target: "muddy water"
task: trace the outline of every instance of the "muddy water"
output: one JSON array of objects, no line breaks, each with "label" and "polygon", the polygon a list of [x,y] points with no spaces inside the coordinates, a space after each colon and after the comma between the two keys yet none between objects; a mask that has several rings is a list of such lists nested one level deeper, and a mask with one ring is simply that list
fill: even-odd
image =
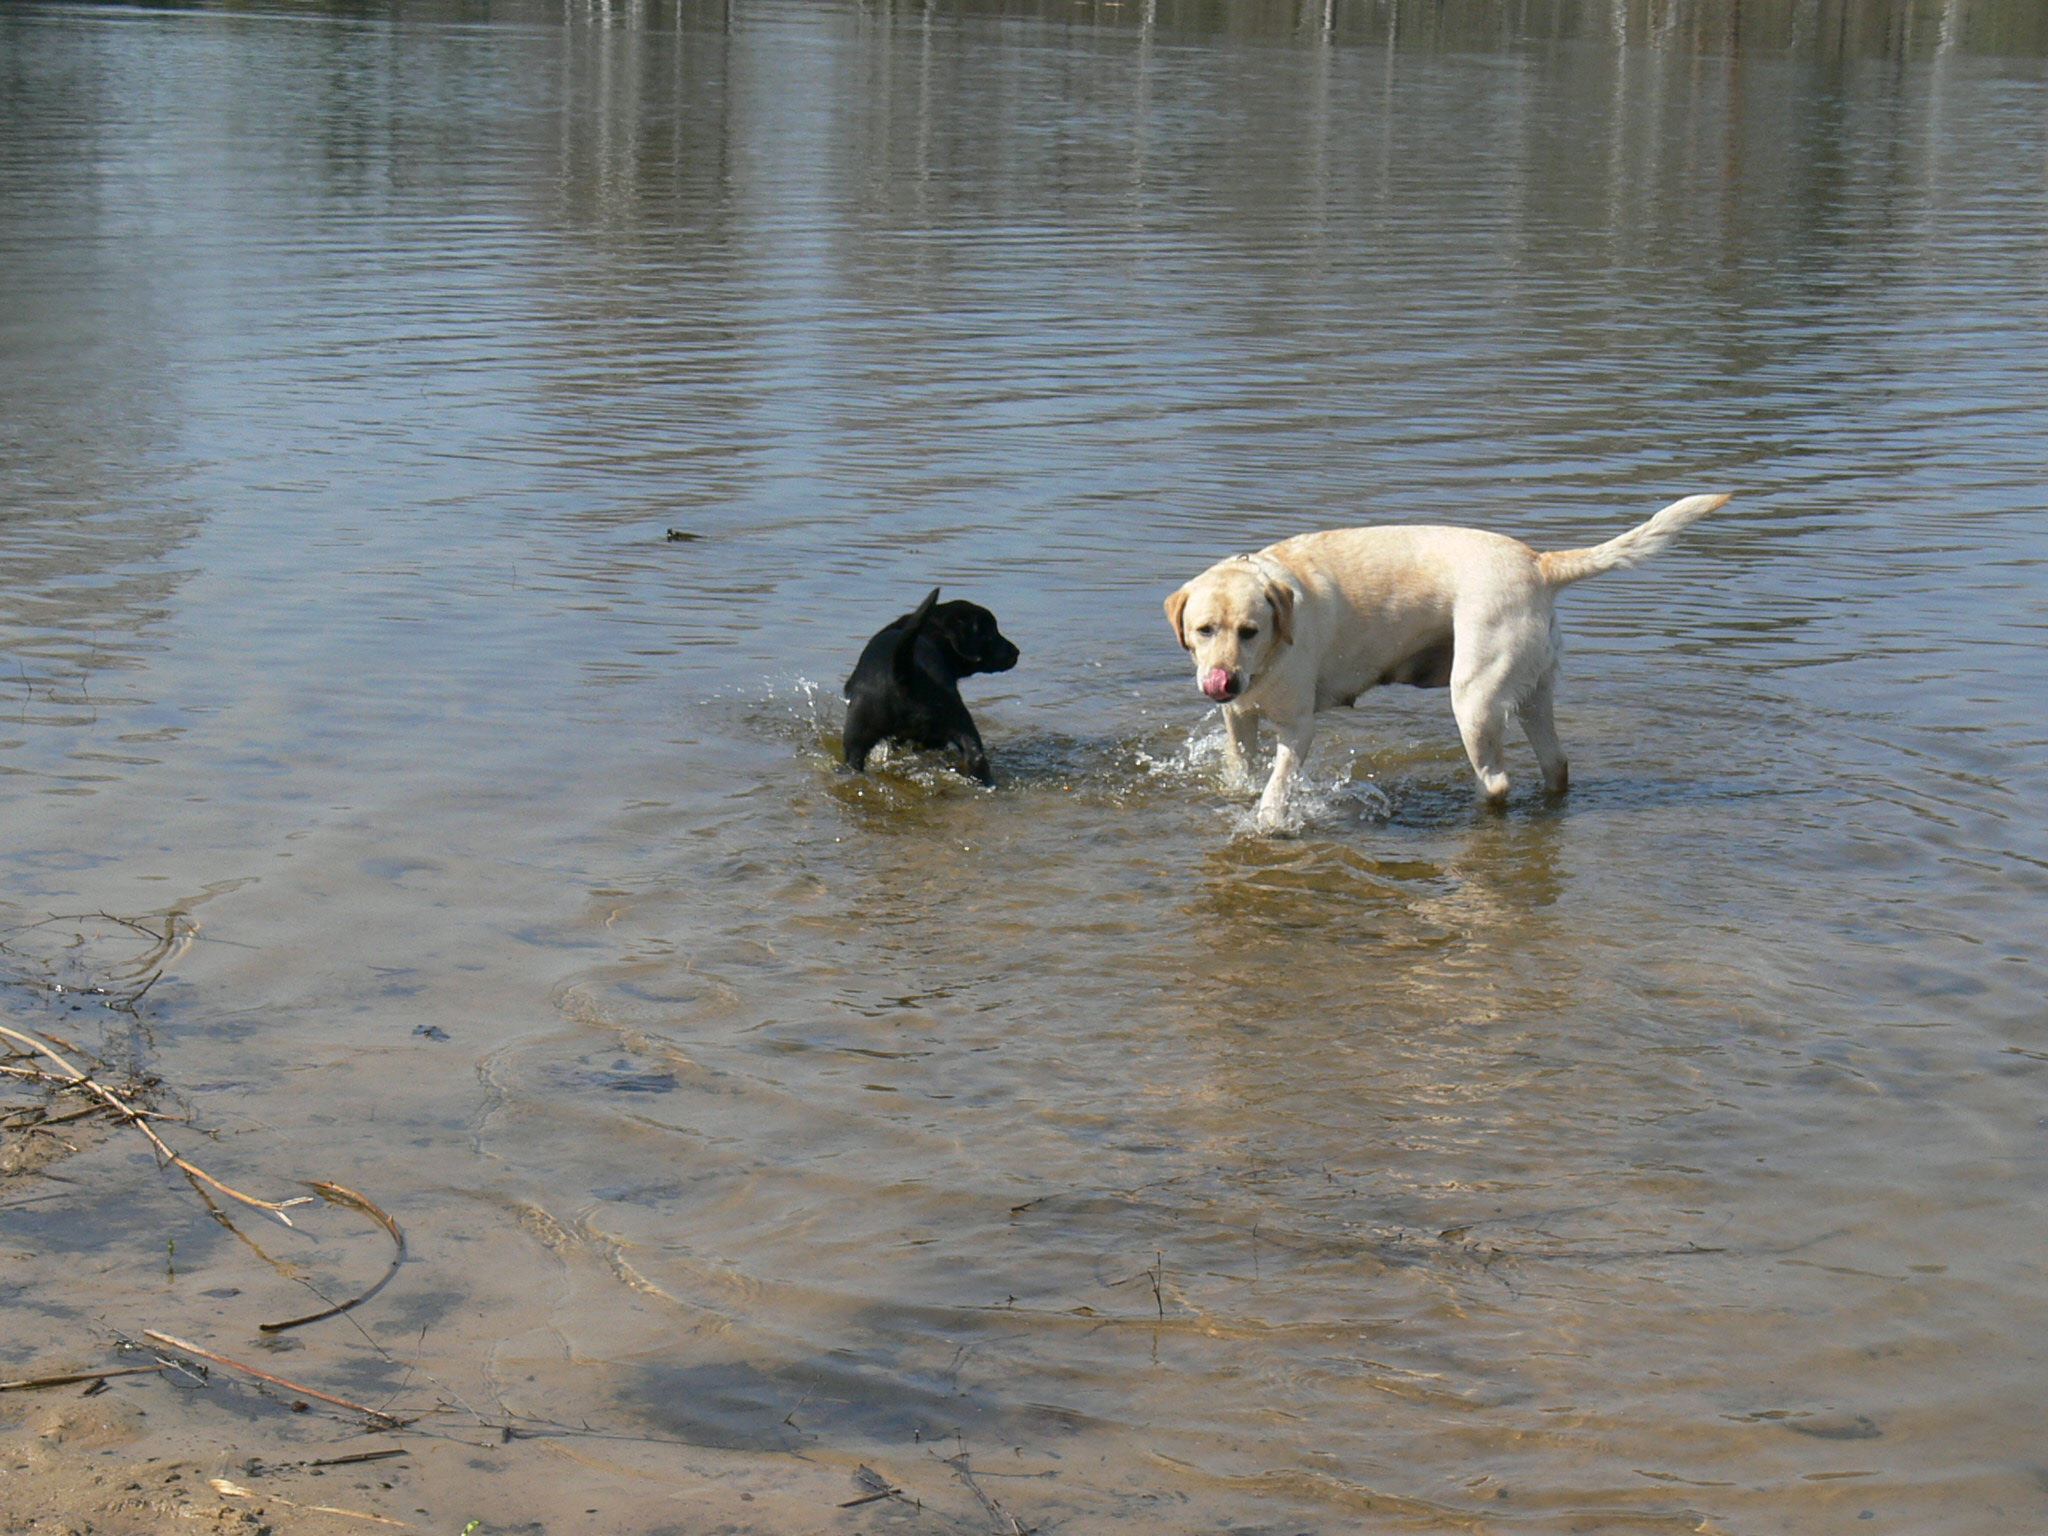
[{"label": "muddy water", "polygon": [[[176,1090],[216,1174],[274,1195],[325,1178],[370,1194],[406,1227],[410,1262],[356,1317],[265,1342],[255,1328],[375,1278],[386,1240],[345,1209],[235,1239],[125,1141],[96,1145],[5,1221],[8,1361],[67,1364],[151,1327],[423,1419],[399,1517],[564,1530],[1456,1530],[2016,1531],[2046,1524],[2043,986],[2048,69],[2025,7],[1939,6],[1584,11],[776,6],[233,11],[18,7],[1,17],[0,899],[58,965],[72,933],[117,970],[125,915],[185,934],[136,1022],[21,983],[9,1015],[147,1065]],[[1327,720],[1294,836],[1252,836],[1159,599],[1212,558],[1310,528],[1373,521],[1475,522],[1557,549],[1607,538],[1680,493],[1739,492],[1656,565],[1574,589],[1560,715],[1575,793],[1479,813],[1442,694],[1391,690]],[[1001,781],[990,793],[919,765],[854,780],[835,767],[837,686],[866,636],[935,585],[994,606],[1024,663],[968,685]],[[121,1389],[181,1451],[359,1442],[256,1396],[127,1382]],[[840,1511],[865,1463],[916,1496]]]}]

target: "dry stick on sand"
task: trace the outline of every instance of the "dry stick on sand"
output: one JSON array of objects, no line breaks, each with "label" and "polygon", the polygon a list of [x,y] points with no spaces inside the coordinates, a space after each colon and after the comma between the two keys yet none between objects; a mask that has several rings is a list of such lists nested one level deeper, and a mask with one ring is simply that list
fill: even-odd
[{"label": "dry stick on sand", "polygon": [[105,1379],[109,1377],[159,1373],[165,1368],[161,1363],[147,1366],[123,1367],[65,1373],[35,1378],[0,1382],[0,1392],[39,1389]]},{"label": "dry stick on sand", "polygon": [[330,1506],[300,1504],[279,1494],[262,1494],[224,1478],[211,1478],[208,1485],[216,1492],[224,1497],[257,1499],[262,1498],[291,1508],[357,1519],[400,1528],[409,1528],[405,1522],[371,1513],[356,1511]]},{"label": "dry stick on sand", "polygon": [[26,1046],[56,1063],[71,1084],[90,1091],[115,1110],[124,1123],[132,1126],[148,1139],[163,1159],[235,1200],[273,1215],[287,1226],[294,1225],[285,1213],[290,1206],[311,1203],[312,1196],[298,1197],[280,1202],[267,1201],[232,1188],[174,1152],[146,1122],[143,1113],[85,1072],[78,1068],[47,1044],[33,1036],[0,1026],[0,1035]]},{"label": "dry stick on sand", "polygon": [[338,1396],[318,1391],[194,1345],[188,1342],[155,1330],[144,1329],[144,1337],[176,1351],[221,1364],[297,1394],[344,1408],[387,1428],[402,1428],[411,1421]]}]

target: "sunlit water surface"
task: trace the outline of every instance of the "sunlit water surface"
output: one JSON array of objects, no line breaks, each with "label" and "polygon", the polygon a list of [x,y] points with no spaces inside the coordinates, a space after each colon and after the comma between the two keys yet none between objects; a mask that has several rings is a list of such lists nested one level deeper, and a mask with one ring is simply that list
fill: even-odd
[{"label": "sunlit water surface", "polygon": [[[94,912],[197,925],[133,1028],[14,986],[13,1014],[143,1058],[180,1094],[217,1172],[246,1187],[335,1178],[404,1223],[412,1261],[357,1318],[304,1332],[287,1374],[428,1416],[602,1432],[540,1444],[416,1440],[453,1516],[567,1529],[1095,1530],[2017,1531],[2048,1527],[2044,1006],[2048,68],[1927,23],[1891,58],[1602,8],[1582,25],[1389,36],[1388,7],[1242,27],[1128,7],[1022,13],[737,1],[729,12],[10,9],[0,20],[0,894],[13,918],[119,938]],[[1479,812],[1443,694],[1390,689],[1326,720],[1294,836],[1253,836],[1159,601],[1210,560],[1306,529],[1374,521],[1472,522],[1557,549],[1608,538],[1679,494],[1738,493],[1657,564],[1573,589],[1560,715],[1576,789],[1547,805],[1523,751],[1506,813]],[[150,1326],[238,1354],[307,1298],[120,1141],[8,1216],[10,1357]],[[1024,663],[968,685],[1001,781],[992,793],[917,764],[853,779],[835,764],[839,685],[865,637],[935,585],[994,607]],[[335,1212],[261,1239],[342,1292],[378,1270],[381,1237]],[[865,1463],[921,1498],[838,1509]],[[233,1440],[238,1411],[184,1394],[201,1436]]]}]

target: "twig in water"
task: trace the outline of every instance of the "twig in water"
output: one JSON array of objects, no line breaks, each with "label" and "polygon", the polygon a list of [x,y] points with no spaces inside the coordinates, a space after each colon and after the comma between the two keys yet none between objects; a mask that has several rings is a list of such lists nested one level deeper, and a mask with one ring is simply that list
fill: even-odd
[{"label": "twig in water", "polygon": [[921,1502],[907,1498],[901,1489],[873,1469],[863,1464],[857,1468],[853,1478],[864,1491],[859,1497],[838,1504],[838,1508],[855,1508],[887,1498],[898,1498],[921,1509]]},{"label": "twig in water", "polygon": [[158,1331],[145,1329],[143,1336],[171,1349],[224,1365],[297,1394],[341,1407],[388,1428],[403,1428],[410,1421],[363,1405],[348,1399],[318,1391],[210,1351]]},{"label": "twig in water", "polygon": [[980,1487],[969,1465],[969,1453],[964,1450],[952,1458],[941,1458],[981,1504],[1001,1536],[1032,1536],[1036,1528],[1024,1526],[1018,1518],[1006,1510]]},{"label": "twig in water", "polygon": [[174,1152],[146,1122],[144,1114],[87,1073],[78,1068],[47,1044],[33,1036],[0,1026],[0,1035],[18,1042],[47,1057],[58,1065],[72,1085],[88,1090],[116,1110],[122,1122],[137,1129],[167,1162],[243,1204],[268,1212],[288,1226],[294,1225],[285,1213],[289,1207],[312,1202],[312,1197],[297,1197],[281,1202],[272,1202],[236,1190]]},{"label": "twig in water", "polygon": [[30,1129],[41,1128],[68,1123],[95,1114],[106,1112],[108,1106],[100,1103],[96,1103],[60,1115],[46,1116],[29,1127]]},{"label": "twig in water", "polygon": [[809,1388],[785,1416],[781,1423],[798,1430],[801,1434],[801,1427],[794,1422],[794,1414],[801,1409],[813,1393],[816,1388]]},{"label": "twig in water", "polygon": [[309,1467],[324,1467],[350,1465],[388,1459],[411,1454],[404,1446],[356,1453],[339,1457],[313,1460],[303,1464]]},{"label": "twig in water", "polygon": [[395,1277],[407,1257],[406,1241],[402,1230],[392,1217],[365,1197],[338,1184],[326,1181],[307,1181],[307,1186],[315,1190],[329,1203],[344,1205],[368,1215],[382,1225],[393,1241],[394,1251],[384,1274],[366,1290],[347,1300],[311,1314],[279,1322],[258,1323],[259,1332],[276,1333],[342,1314],[375,1296]]}]

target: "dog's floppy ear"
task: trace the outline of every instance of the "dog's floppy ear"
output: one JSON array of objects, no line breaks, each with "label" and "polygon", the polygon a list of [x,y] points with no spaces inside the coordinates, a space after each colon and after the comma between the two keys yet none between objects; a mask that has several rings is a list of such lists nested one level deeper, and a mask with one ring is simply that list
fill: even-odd
[{"label": "dog's floppy ear", "polygon": [[1266,593],[1272,612],[1275,637],[1280,644],[1291,645],[1293,638],[1293,622],[1295,593],[1292,587],[1283,582],[1269,582]]},{"label": "dog's floppy ear", "polygon": [[1183,613],[1190,597],[1189,589],[1184,586],[1168,596],[1164,604],[1166,615],[1178,641],[1184,649],[1188,649],[1182,626]]}]

